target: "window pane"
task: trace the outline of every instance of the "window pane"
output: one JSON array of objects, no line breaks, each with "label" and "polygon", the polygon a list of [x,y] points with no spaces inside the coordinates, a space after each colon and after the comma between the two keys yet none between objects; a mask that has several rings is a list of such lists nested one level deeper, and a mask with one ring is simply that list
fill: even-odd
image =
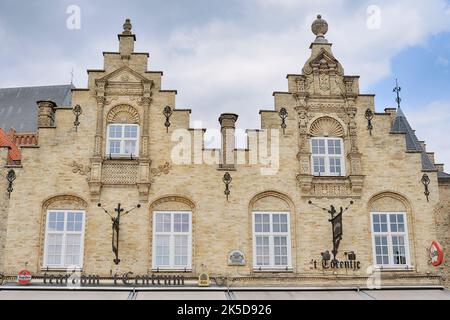
[{"label": "window pane", "polygon": [[375,243],[376,263],[379,265],[385,265],[389,263],[389,258],[387,240],[387,236],[376,236],[375,239]]},{"label": "window pane", "polygon": [[162,235],[158,235],[155,237],[156,247],[156,258],[155,265],[158,266],[169,266],[170,264],[170,236]]},{"label": "window pane", "polygon": [[171,232],[171,214],[159,213],[157,214],[156,215],[156,232]]},{"label": "window pane", "polygon": [[255,232],[270,232],[270,214],[256,214],[255,217]]},{"label": "window pane", "polygon": [[274,214],[273,217],[273,232],[284,232],[284,233],[288,232],[287,217],[287,215],[285,214]]},{"label": "window pane", "polygon": [[341,153],[341,141],[339,140],[328,140],[328,153],[331,155],[340,155]]},{"label": "window pane", "polygon": [[316,155],[322,155],[326,154],[325,141],[324,139],[313,139],[312,142],[312,153]]},{"label": "window pane", "polygon": [[394,262],[395,265],[406,265],[406,252],[405,241],[404,236],[394,236],[393,235],[392,240],[393,247],[392,247]]},{"label": "window pane", "polygon": [[261,266],[266,266],[270,264],[270,255],[269,257],[270,252],[269,241],[269,237],[267,236],[262,237],[258,236],[257,238],[256,236],[256,265]]},{"label": "window pane", "polygon": [[127,154],[136,154],[136,146],[137,142],[135,141],[125,141],[125,148],[124,153]]},{"label": "window pane", "polygon": [[321,157],[313,157],[313,164],[314,174],[316,175],[320,175],[325,173],[325,158]]},{"label": "window pane", "polygon": [[174,217],[174,232],[189,232],[189,215],[187,214],[175,214]]},{"label": "window pane", "polygon": [[131,126],[125,126],[124,131],[124,138],[137,138],[137,126],[133,126],[135,125]]},{"label": "window pane", "polygon": [[274,256],[275,264],[276,266],[287,265],[287,237],[274,237]]},{"label": "window pane", "polygon": [[114,154],[120,154],[120,141],[114,140],[110,140],[109,143],[109,153]]},{"label": "window pane", "polygon": [[330,173],[334,175],[341,175],[342,171],[341,166],[341,159],[339,158],[331,158],[329,159],[330,163]]},{"label": "window pane", "polygon": [[48,234],[47,237],[47,246],[46,250],[47,258],[47,264],[53,266],[58,266],[62,265],[62,257],[63,239],[63,235],[61,234]]},{"label": "window pane", "polygon": [[81,250],[81,235],[72,235],[72,234],[66,236],[66,249],[65,255],[66,253],[65,260],[65,266],[79,266],[80,264]]},{"label": "window pane", "polygon": [[109,137],[112,138],[122,138],[122,126],[120,125],[110,125],[109,128]]},{"label": "window pane", "polygon": [[174,252],[175,262],[174,260],[175,266],[187,266],[188,264],[188,236],[175,236],[175,245]]}]

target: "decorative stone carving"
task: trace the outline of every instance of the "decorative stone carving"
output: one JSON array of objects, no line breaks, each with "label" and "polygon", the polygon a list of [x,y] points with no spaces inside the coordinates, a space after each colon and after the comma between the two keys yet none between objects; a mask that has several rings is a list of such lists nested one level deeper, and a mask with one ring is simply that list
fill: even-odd
[{"label": "decorative stone carving", "polygon": [[102,174],[102,183],[108,185],[132,185],[138,183],[138,175],[139,163],[132,161],[108,161],[103,165]]},{"label": "decorative stone carving", "polygon": [[315,42],[327,42],[327,41],[324,37],[325,35],[328,31],[328,24],[326,20],[322,19],[321,15],[317,15],[317,19],[313,22],[311,29],[313,33],[317,36]]},{"label": "decorative stone carving", "polygon": [[190,200],[184,197],[179,196],[175,195],[169,195],[171,196],[166,196],[158,199],[153,202],[150,206],[150,208],[151,210],[161,204],[168,202],[175,202],[181,203],[187,206],[192,210],[196,209],[195,208],[195,203]]},{"label": "decorative stone carving", "polygon": [[319,87],[322,91],[326,91],[330,90],[330,76],[325,73],[321,73],[319,76]]},{"label": "decorative stone carving", "polygon": [[72,165],[71,165],[73,169],[72,168],[72,172],[76,174],[77,173],[81,175],[86,176],[91,172],[91,170],[90,166],[86,166],[79,164],[75,161],[73,161]]},{"label": "decorative stone carving", "polygon": [[329,198],[361,198],[364,176],[350,176],[346,178],[326,177],[314,177],[310,175],[305,175],[301,174],[297,176],[298,185],[301,189],[302,197]]},{"label": "decorative stone carving", "polygon": [[166,162],[165,164],[158,166],[158,167],[151,170],[151,173],[153,177],[158,177],[162,175],[162,174],[166,175],[169,174],[172,169],[172,167],[169,162]]},{"label": "decorative stone carving", "polygon": [[65,194],[66,195],[58,195],[51,198],[43,202],[42,207],[44,210],[53,209],[71,209],[80,210],[85,209],[88,205],[86,201],[79,197],[78,196]]},{"label": "decorative stone carving", "polygon": [[108,113],[108,114],[106,119],[108,124],[109,123],[119,123],[138,124],[140,123],[140,119],[138,111],[136,109],[129,105],[119,105],[115,107]]},{"label": "decorative stone carving", "polygon": [[322,117],[313,122],[310,128],[310,134],[315,137],[343,137],[345,133],[343,128],[340,123],[336,120],[330,117],[326,116],[327,117]]}]

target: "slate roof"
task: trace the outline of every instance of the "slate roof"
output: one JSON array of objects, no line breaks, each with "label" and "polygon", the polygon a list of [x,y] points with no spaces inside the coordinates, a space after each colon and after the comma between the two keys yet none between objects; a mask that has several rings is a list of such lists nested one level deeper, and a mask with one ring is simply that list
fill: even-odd
[{"label": "slate roof", "polygon": [[42,100],[49,100],[55,102],[58,107],[71,107],[71,99],[72,95],[71,90],[74,85],[57,85],[53,86],[25,87],[0,89],[0,127],[6,131],[13,127],[18,132],[26,132],[28,133],[37,131],[37,113],[38,111],[36,102]]},{"label": "slate roof", "polygon": [[450,179],[450,174],[443,172],[438,172],[437,176],[439,180],[440,179]]},{"label": "slate roof", "polygon": [[391,132],[396,133],[405,133],[406,147],[407,151],[414,152],[420,152],[422,159],[422,170],[427,171],[432,171],[436,170],[433,163],[432,163],[427,154],[425,149],[423,148],[416,135],[414,131],[411,127],[405,115],[400,107],[399,107],[397,111],[397,115],[393,123],[392,127]]}]

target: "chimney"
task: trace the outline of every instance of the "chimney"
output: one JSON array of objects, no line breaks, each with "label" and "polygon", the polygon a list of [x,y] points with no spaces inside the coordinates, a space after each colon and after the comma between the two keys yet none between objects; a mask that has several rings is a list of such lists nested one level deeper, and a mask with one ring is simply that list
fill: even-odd
[{"label": "chimney", "polygon": [[226,114],[222,114],[219,120],[221,126],[222,146],[221,150],[221,154],[220,169],[228,169],[232,170],[235,169],[235,125],[239,115],[233,114]]},{"label": "chimney", "polygon": [[126,20],[123,26],[123,31],[122,33],[118,35],[119,41],[119,51],[123,59],[124,58],[130,59],[129,58],[134,51],[134,44],[135,46],[136,37],[131,31],[132,29],[132,25],[130,19],[126,19]]},{"label": "chimney", "polygon": [[42,128],[55,127],[55,113],[56,107],[57,107],[55,103],[51,101],[39,101],[37,102],[38,106],[38,128]]}]

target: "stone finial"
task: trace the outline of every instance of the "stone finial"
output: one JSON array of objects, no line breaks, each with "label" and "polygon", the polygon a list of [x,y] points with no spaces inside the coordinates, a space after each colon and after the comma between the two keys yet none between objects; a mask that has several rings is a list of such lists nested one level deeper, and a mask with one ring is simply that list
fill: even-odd
[{"label": "stone finial", "polygon": [[317,15],[317,18],[313,23],[311,28],[313,33],[317,36],[315,42],[318,43],[325,43],[329,42],[327,41],[324,36],[328,31],[328,24],[326,20],[322,19],[322,18],[321,14]]},{"label": "stone finial", "polygon": [[124,22],[123,28],[124,30],[122,34],[126,35],[130,35],[132,34],[131,29],[132,31],[132,27],[131,20],[130,19],[126,19],[125,24]]}]

